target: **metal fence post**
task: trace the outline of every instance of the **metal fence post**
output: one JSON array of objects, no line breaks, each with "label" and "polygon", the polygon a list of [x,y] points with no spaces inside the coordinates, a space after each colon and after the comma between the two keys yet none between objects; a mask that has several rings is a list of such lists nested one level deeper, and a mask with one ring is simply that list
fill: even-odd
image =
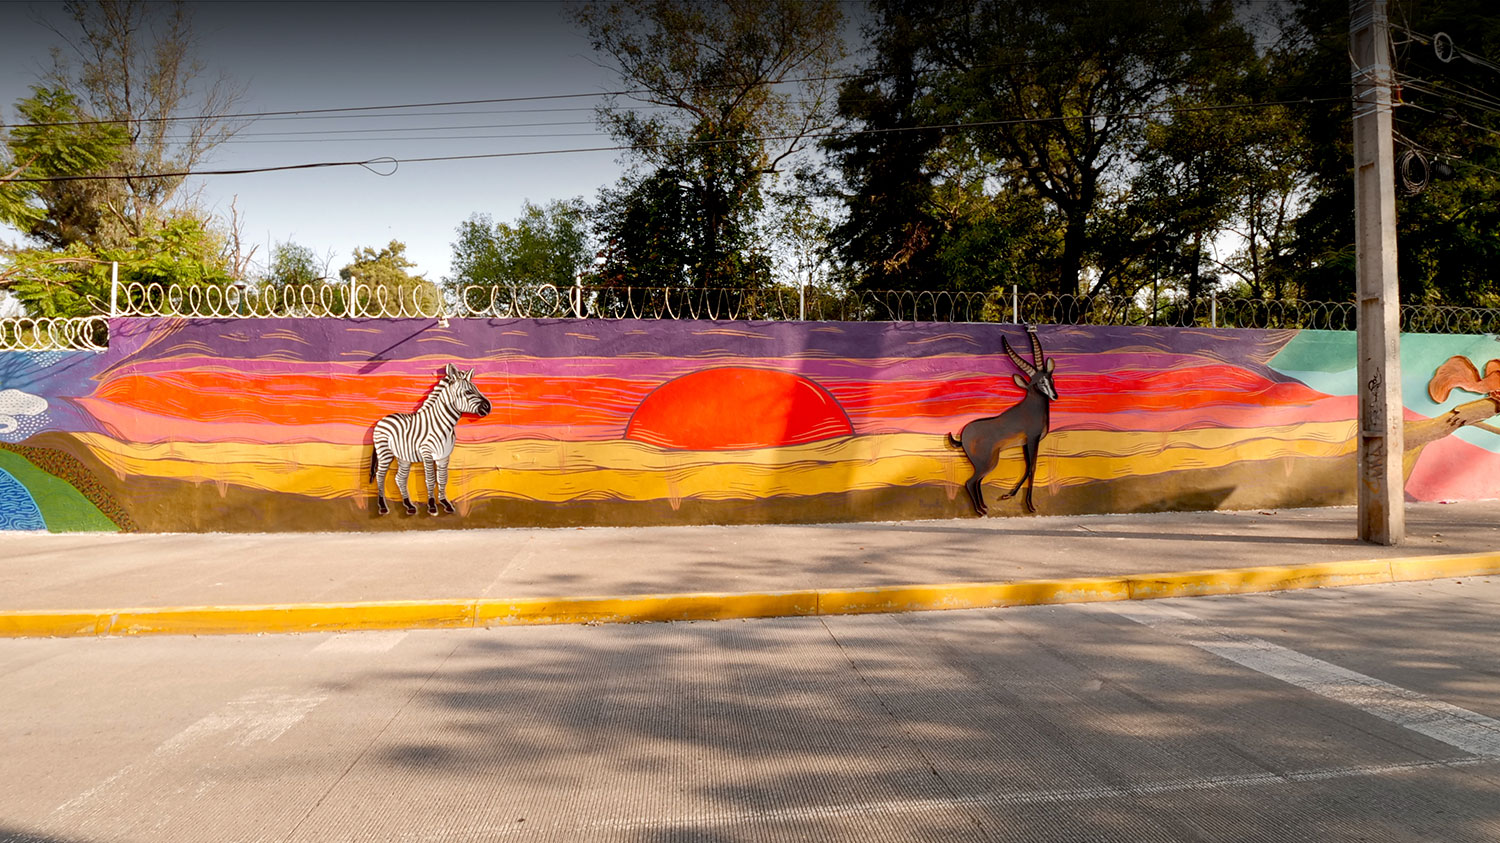
[{"label": "metal fence post", "polygon": [[1012,324],[1020,324],[1019,313],[1019,305],[1018,284],[1012,284]]},{"label": "metal fence post", "polygon": [[1217,328],[1217,303],[1216,290],[1210,293],[1211,317],[1211,328]]},{"label": "metal fence post", "polygon": [[113,318],[118,316],[118,262],[111,262],[111,287],[110,316]]}]

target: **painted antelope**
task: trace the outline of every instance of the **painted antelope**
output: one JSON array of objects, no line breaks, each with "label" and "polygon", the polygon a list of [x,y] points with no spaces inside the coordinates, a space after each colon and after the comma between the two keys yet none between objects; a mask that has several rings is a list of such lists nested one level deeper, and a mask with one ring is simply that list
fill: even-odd
[{"label": "painted antelope", "polygon": [[370,479],[377,483],[378,512],[383,515],[388,512],[384,491],[390,463],[396,461],[396,480],[407,516],[418,512],[409,498],[407,483],[410,464],[420,461],[423,465],[428,496],[427,509],[429,515],[437,515],[439,502],[447,513],[454,513],[454,508],[446,497],[448,465],[455,443],[455,427],[463,413],[486,416],[491,410],[490,402],[472,383],[473,370],[462,372],[449,363],[443,376],[416,412],[391,414],[379,420],[374,427]]},{"label": "painted antelope", "polygon": [[947,440],[951,446],[963,449],[975,472],[965,485],[977,512],[982,516],[988,513],[983,496],[983,480],[998,464],[1001,451],[1013,440],[1020,437],[1026,467],[1019,481],[1002,499],[1010,499],[1026,484],[1025,504],[1028,511],[1037,512],[1032,499],[1032,491],[1040,441],[1049,431],[1051,402],[1057,398],[1053,378],[1054,360],[1045,358],[1034,327],[1028,325],[1027,330],[1031,342],[1033,363],[1028,363],[1014,351],[1002,335],[1002,344],[1006,353],[1023,374],[1013,375],[1014,382],[1026,391],[1020,402],[995,416],[977,419],[966,424],[957,438],[948,433]]}]

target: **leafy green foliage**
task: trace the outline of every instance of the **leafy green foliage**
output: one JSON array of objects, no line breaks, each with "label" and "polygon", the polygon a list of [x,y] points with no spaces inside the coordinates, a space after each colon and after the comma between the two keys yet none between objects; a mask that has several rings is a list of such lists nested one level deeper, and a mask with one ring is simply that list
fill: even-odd
[{"label": "leafy green foliage", "polygon": [[606,244],[603,280],[652,286],[745,287],[768,283],[772,261],[761,244],[760,217],[765,208],[765,182],[806,147],[806,135],[820,124],[828,94],[828,70],[842,54],[838,4],[832,0],[735,0],[709,4],[686,0],[617,0],[580,6],[574,15],[598,49],[614,59],[635,100],[661,109],[643,113],[614,104],[601,110],[601,119],[614,135],[632,146],[639,168],[598,198],[597,235]]},{"label": "leafy green foliage", "polygon": [[444,283],[454,291],[470,286],[514,286],[530,284],[572,285],[578,273],[590,264],[591,254],[588,235],[587,209],[580,198],[568,201],[553,201],[541,206],[524,201],[521,216],[513,223],[495,223],[487,214],[474,214],[457,228],[458,239],[453,243],[453,276]]},{"label": "leafy green foliage", "polygon": [[193,169],[211,150],[234,134],[243,123],[223,116],[234,112],[242,91],[222,75],[212,80],[204,78],[206,66],[197,55],[191,5],[184,1],[146,2],[139,0],[64,0],[60,11],[72,25],[58,31],[67,41],[68,50],[54,50],[50,80],[71,93],[96,118],[118,121],[127,133],[127,142],[110,168],[111,173],[132,178],[91,184],[90,204],[107,206],[95,229],[84,232],[83,240],[91,245],[115,246],[146,233],[157,218],[167,214],[184,177],[172,174]]},{"label": "leafy green foliage", "polygon": [[835,136],[823,142],[843,180],[838,190],[848,213],[830,232],[832,250],[838,257],[845,283],[859,289],[938,289],[947,285],[938,262],[939,239],[945,226],[935,200],[933,155],[945,140],[940,130],[914,131],[916,127],[937,122],[924,53],[925,22],[934,5],[926,0],[886,0],[871,5],[875,16],[868,32],[872,56],[861,75],[842,84],[836,106],[841,117],[869,131]]},{"label": "leafy green foliage", "polygon": [[0,283],[19,299],[30,314],[37,316],[77,316],[107,314],[110,305],[112,263],[119,264],[119,280],[123,288],[133,284],[183,288],[229,285],[233,280],[224,237],[213,230],[207,221],[183,214],[156,225],[124,246],[94,250],[78,242],[59,250],[28,249],[8,252],[0,272]]},{"label": "leafy green foliage", "polygon": [[[1236,22],[1230,3],[1192,0],[878,0],[870,36],[873,54],[865,75],[843,87],[840,113],[870,132],[829,142],[849,199],[850,217],[834,232],[838,249],[855,285],[942,289],[984,289],[1013,284],[1044,292],[1129,294],[1159,274],[1190,265],[1227,216],[1207,163],[1190,157],[1185,128],[1164,135],[1179,142],[1151,147],[1145,114],[1215,102],[1255,60],[1250,37]],[[1189,260],[1162,260],[1160,256],[1187,250]]]},{"label": "leafy green foliage", "polygon": [[[1394,116],[1397,156],[1415,152],[1430,165],[1443,161],[1453,169],[1450,178],[1434,177],[1421,192],[1397,192],[1398,275],[1402,302],[1491,306],[1500,305],[1494,282],[1496,258],[1500,256],[1500,215],[1495,202],[1500,179],[1500,73],[1459,59],[1446,64],[1437,58],[1431,36],[1445,31],[1460,50],[1493,59],[1500,54],[1500,21],[1487,0],[1434,0],[1393,9],[1393,22],[1406,30],[1392,62],[1402,83]],[[1298,110],[1306,173],[1312,187],[1306,210],[1297,221],[1289,252],[1281,261],[1283,275],[1295,280],[1299,296],[1348,301],[1354,294],[1353,162],[1348,99]],[[1290,23],[1294,35],[1273,55],[1279,72],[1298,83],[1312,86],[1348,71],[1348,18],[1341,6],[1306,1],[1294,3]]]},{"label": "leafy green foliage", "polygon": [[[240,269],[234,247],[215,222],[190,209],[169,207],[182,177],[162,173],[191,168],[209,149],[233,133],[233,124],[222,119],[237,95],[221,82],[202,90],[193,83],[203,67],[193,56],[189,8],[183,1],[149,4],[127,0],[74,0],[61,9],[77,28],[68,38],[71,51],[53,50],[54,64],[47,86],[38,86],[15,106],[21,120],[0,138],[0,220],[19,228],[37,248],[0,248],[0,281],[33,315],[70,316],[105,313],[110,294],[109,263],[118,262],[121,283],[180,287],[225,286]],[[31,183],[11,178],[96,176],[104,177]],[[190,110],[203,116],[187,119],[182,112]]]},{"label": "leafy green foliage", "polygon": [[436,286],[424,277],[410,275],[407,271],[416,265],[405,256],[406,244],[392,239],[387,246],[377,249],[370,247],[359,247],[354,250],[352,261],[340,269],[339,274],[343,281],[357,283],[358,299],[361,309],[376,314],[398,315],[404,313],[411,315],[437,309],[443,300]]},{"label": "leafy green foliage", "polygon": [[21,122],[5,133],[0,151],[0,221],[47,245],[62,247],[87,240],[91,232],[98,229],[106,210],[99,181],[19,182],[10,179],[67,177],[99,173],[120,158],[129,139],[123,127],[112,124],[57,125],[89,120],[74,95],[62,89],[32,86],[32,95],[15,104]]},{"label": "leafy green foliage", "polygon": [[278,287],[295,287],[311,285],[325,280],[322,266],[314,252],[308,247],[292,242],[277,244],[273,251],[270,263],[263,278],[263,283]]}]

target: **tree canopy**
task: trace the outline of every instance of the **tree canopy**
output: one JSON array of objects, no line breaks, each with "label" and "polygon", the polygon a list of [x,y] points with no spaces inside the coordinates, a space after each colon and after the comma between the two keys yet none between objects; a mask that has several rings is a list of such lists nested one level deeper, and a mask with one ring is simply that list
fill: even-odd
[{"label": "tree canopy", "polygon": [[[855,7],[832,0],[603,0],[572,7],[569,14],[622,83],[595,116],[624,147],[625,175],[592,197],[526,203],[512,222],[476,213],[458,225],[446,297],[471,286],[505,291],[541,283],[716,289],[816,282],[854,290],[1020,291],[1127,302],[1149,296],[1349,301],[1354,287],[1354,226],[1347,7],[1313,0],[1245,5],[1234,0],[873,0]],[[37,313],[83,313],[99,307],[98,266],[118,259],[127,278],[202,286],[244,279],[237,225],[191,209],[177,197],[180,175],[234,134],[234,86],[209,79],[193,52],[191,8],[183,2],[76,0],[64,4],[63,45],[51,74],[18,103],[0,138],[0,220],[23,233],[24,247],[0,246],[0,284]],[[1403,302],[1500,307],[1493,275],[1500,252],[1500,21],[1486,0],[1392,0],[1400,287]],[[363,289],[364,304],[429,307],[440,294],[394,239],[386,247],[358,249],[339,275]],[[307,286],[328,272],[306,247],[286,242],[269,255],[262,280],[273,287]],[[849,54],[847,13],[859,15],[861,49]]]},{"label": "tree canopy", "polygon": [[102,171],[121,178],[93,184],[103,208],[102,224],[85,238],[91,245],[108,244],[143,233],[149,220],[168,208],[184,178],[169,174],[190,170],[238,130],[241,122],[227,118],[243,91],[222,75],[208,81],[205,65],[196,52],[191,6],[184,0],[68,0],[62,6],[67,23],[55,30],[66,46],[55,52],[50,83],[73,94],[91,116],[125,132],[128,141]]},{"label": "tree canopy", "polygon": [[[1406,302],[1500,306],[1494,271],[1500,251],[1500,71],[1460,59],[1445,62],[1437,56],[1436,35],[1443,32],[1459,50],[1490,57],[1500,55],[1500,19],[1486,0],[1430,0],[1394,6],[1391,16],[1400,36],[1393,63],[1400,85],[1394,123],[1397,157],[1409,185],[1397,194],[1398,273],[1401,299]],[[1293,111],[1301,134],[1297,145],[1308,184],[1305,210],[1296,217],[1281,271],[1305,297],[1349,301],[1354,289],[1353,167],[1350,99],[1346,96],[1331,102],[1313,104]],[[1288,10],[1288,38],[1271,55],[1278,73],[1309,88],[1347,74],[1348,17],[1342,7],[1300,0]]]},{"label": "tree canopy", "polygon": [[452,275],[446,284],[455,291],[468,286],[488,287],[533,284],[572,285],[579,272],[590,264],[592,256],[588,232],[588,210],[581,198],[566,201],[554,200],[543,205],[523,202],[521,216],[513,223],[495,223],[488,214],[476,213],[459,225],[453,246]]},{"label": "tree canopy", "polygon": [[189,169],[238,128],[223,116],[232,107],[238,92],[222,78],[206,87],[198,85],[205,66],[195,57],[190,8],[182,1],[154,4],[139,0],[77,0],[62,5],[67,23],[55,30],[65,46],[53,52],[54,65],[44,84],[32,86],[31,95],[14,104],[17,118],[0,137],[0,222],[13,226],[30,241],[22,247],[0,246],[0,282],[35,315],[70,316],[101,312],[107,305],[107,264],[118,261],[123,281],[186,286],[223,285],[244,274],[246,258],[238,253],[237,227],[175,200],[182,178],[171,173]]},{"label": "tree canopy", "polygon": [[392,239],[384,248],[360,247],[354,250],[351,262],[339,270],[339,276],[344,282],[354,282],[359,308],[374,315],[417,315],[439,309],[443,299],[436,286],[422,275],[411,275],[408,271],[416,266],[405,255],[406,244]]},{"label": "tree canopy", "polygon": [[613,282],[650,286],[743,287],[769,283],[771,262],[760,225],[766,206],[765,182],[808,146],[807,136],[825,122],[830,70],[842,55],[840,11],[835,0],[730,0],[715,4],[690,0],[615,0],[578,6],[574,16],[598,50],[614,62],[635,101],[658,110],[637,110],[617,100],[600,109],[601,122],[632,149],[637,168],[617,185],[600,193],[597,232],[606,249],[603,276]]}]

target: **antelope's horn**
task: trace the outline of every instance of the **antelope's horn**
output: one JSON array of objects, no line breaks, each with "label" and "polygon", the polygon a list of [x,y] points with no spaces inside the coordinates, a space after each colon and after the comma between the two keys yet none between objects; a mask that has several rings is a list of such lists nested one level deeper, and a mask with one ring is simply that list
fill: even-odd
[{"label": "antelope's horn", "polygon": [[1034,365],[1038,368],[1042,368],[1044,361],[1044,357],[1041,345],[1036,331],[1034,326],[1028,326],[1027,330],[1031,343]]},{"label": "antelope's horn", "polygon": [[1038,368],[1027,362],[1016,353],[1008,342],[1008,339],[1002,336],[1002,344],[1005,351],[1012,361],[1028,378],[1035,376]]}]

